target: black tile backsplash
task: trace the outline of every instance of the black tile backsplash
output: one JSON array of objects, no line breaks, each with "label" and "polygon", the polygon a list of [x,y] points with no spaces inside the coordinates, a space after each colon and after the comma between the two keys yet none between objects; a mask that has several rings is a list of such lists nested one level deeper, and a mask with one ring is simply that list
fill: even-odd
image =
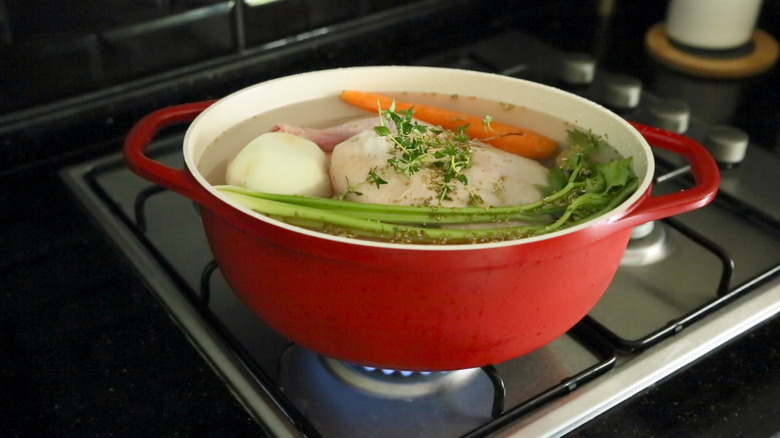
[{"label": "black tile backsplash", "polygon": [[[497,32],[540,1],[518,4],[502,0],[280,0],[274,1],[244,0],[237,9],[232,2],[147,1],[143,14],[146,19],[130,24],[134,19],[108,14],[100,24],[84,25],[84,32],[64,24],[57,30],[63,37],[56,38],[43,27],[14,26],[15,43],[0,46],[0,65],[4,79],[0,83],[0,175],[62,159],[77,160],[112,149],[136,121],[153,110],[177,104],[220,97],[257,82],[304,71],[354,65],[407,64],[450,45],[461,45]],[[122,11],[117,2],[105,1],[115,7],[106,11]],[[506,14],[506,4],[510,4],[513,14]],[[30,11],[42,11],[33,2]]]},{"label": "black tile backsplash", "polygon": [[245,0],[241,3],[215,0],[77,0],[52,2],[45,0],[0,0],[0,63],[3,67],[4,79],[0,88],[0,114],[17,111],[144,77],[168,70],[240,52],[246,49],[308,31],[423,0]]},{"label": "black tile backsplash", "polygon": [[180,66],[232,53],[235,49],[234,28],[231,18],[231,9],[230,3],[224,2],[148,21],[132,26],[116,29],[102,33],[99,37],[100,41],[106,82],[112,84],[156,73]]},{"label": "black tile backsplash", "polygon": [[281,37],[305,31],[309,26],[310,21],[306,13],[308,3],[304,0],[290,0],[284,1],[265,2],[256,4],[246,4],[244,10],[245,36],[247,45],[252,46],[272,41]]}]

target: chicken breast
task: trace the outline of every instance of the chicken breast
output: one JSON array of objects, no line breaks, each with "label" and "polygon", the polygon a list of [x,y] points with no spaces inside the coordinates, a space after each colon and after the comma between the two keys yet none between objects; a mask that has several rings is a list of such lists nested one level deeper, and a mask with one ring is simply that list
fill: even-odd
[{"label": "chicken breast", "polygon": [[[438,196],[440,192],[441,178],[435,169],[424,168],[410,177],[396,171],[387,162],[396,153],[389,139],[378,135],[372,130],[365,130],[336,146],[332,151],[330,173],[335,195],[347,194],[344,199],[362,202],[408,205],[439,205]],[[471,206],[477,195],[482,201],[481,206],[519,205],[536,201],[543,197],[539,187],[547,184],[547,168],[536,161],[503,151],[483,143],[473,143],[471,147],[472,166],[462,171],[469,180],[466,186],[453,179],[449,184],[455,188],[440,205],[445,206]],[[367,179],[371,171],[387,183],[378,185]]]}]

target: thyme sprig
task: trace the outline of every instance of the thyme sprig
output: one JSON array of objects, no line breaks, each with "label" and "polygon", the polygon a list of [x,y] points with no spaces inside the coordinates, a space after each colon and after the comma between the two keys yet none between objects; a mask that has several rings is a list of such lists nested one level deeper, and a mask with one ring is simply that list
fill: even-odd
[{"label": "thyme sprig", "polygon": [[[431,127],[418,123],[414,118],[414,108],[395,111],[395,101],[389,108],[380,112],[380,125],[373,129],[379,136],[386,137],[392,142],[396,154],[387,160],[392,169],[410,178],[415,174],[425,168],[434,170],[438,180],[437,187],[437,198],[440,202],[446,199],[450,199],[449,194],[457,189],[453,182],[458,182],[464,186],[468,186],[468,180],[463,171],[472,166],[471,140],[466,134],[467,124],[454,131],[445,130],[439,127]],[[375,173],[367,178],[370,182],[379,184]],[[488,125],[490,119],[486,119]]]}]

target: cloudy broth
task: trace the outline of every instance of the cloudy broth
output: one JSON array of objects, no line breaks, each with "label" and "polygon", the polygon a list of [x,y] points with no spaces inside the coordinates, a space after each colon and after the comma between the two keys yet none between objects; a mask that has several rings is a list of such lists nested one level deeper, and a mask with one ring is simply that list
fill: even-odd
[{"label": "cloudy broth", "polygon": [[[324,128],[337,125],[350,119],[367,116],[367,112],[353,107],[343,102],[337,96],[332,96],[289,105],[258,114],[236,124],[220,135],[207,147],[198,161],[197,170],[213,185],[225,184],[225,176],[228,163],[233,159],[244,146],[260,135],[269,131],[274,125],[282,123],[313,128]],[[516,104],[511,104],[467,96],[457,96],[433,93],[383,93],[400,101],[425,103],[482,117],[489,114],[496,122],[506,123],[542,134],[563,145],[567,130],[576,126],[577,121],[568,121]]]}]

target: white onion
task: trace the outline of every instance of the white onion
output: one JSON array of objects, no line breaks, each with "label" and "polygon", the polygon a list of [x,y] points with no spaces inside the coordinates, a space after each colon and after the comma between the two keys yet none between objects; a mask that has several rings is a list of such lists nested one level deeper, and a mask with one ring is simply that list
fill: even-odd
[{"label": "white onion", "polygon": [[278,132],[269,132],[258,137],[245,146],[228,166],[226,177],[227,184],[240,186],[251,190],[269,193],[323,197],[331,197],[332,189],[328,171],[328,157],[314,142],[291,134]]}]

